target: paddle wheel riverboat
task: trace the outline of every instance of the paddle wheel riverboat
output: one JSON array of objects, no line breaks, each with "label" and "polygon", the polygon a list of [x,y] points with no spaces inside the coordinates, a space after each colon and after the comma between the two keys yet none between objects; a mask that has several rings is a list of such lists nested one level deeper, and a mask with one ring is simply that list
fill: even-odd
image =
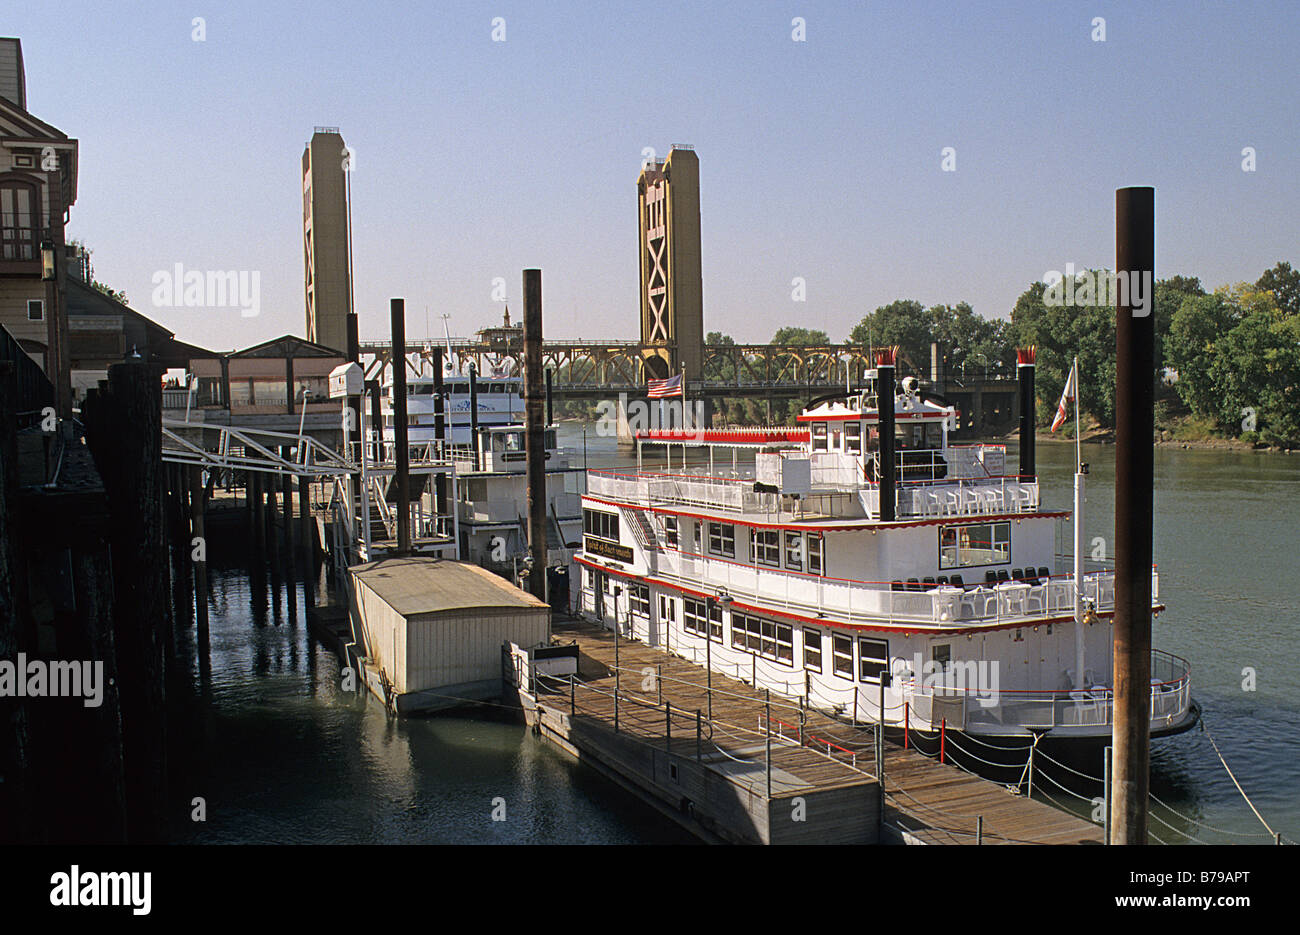
[{"label": "paddle wheel riverboat", "polygon": [[[1075,556],[1061,555],[1072,512],[1044,509],[1033,461],[1033,352],[1021,353],[1022,443],[1018,473],[1007,473],[1005,446],[949,444],[958,411],[909,379],[896,391],[892,352],[883,352],[862,390],[812,401],[795,429],[659,430],[639,437],[667,449],[708,448],[708,465],[664,470],[590,471],[583,501],[580,610],[621,633],[847,719],[874,723],[882,712],[886,726],[954,730],[991,738],[1101,739],[1111,736],[1113,570],[1083,567],[1081,525],[1075,522]],[[1185,731],[1198,719],[1186,660],[1159,650],[1153,652],[1150,727],[1153,736]],[[1153,611],[1161,612],[1157,573],[1152,567]],[[716,453],[726,451],[731,465],[718,469]]]}]

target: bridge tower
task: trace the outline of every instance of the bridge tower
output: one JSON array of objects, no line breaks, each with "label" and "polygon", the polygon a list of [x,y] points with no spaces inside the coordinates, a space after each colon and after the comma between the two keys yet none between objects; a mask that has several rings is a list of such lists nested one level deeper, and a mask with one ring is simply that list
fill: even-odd
[{"label": "bridge tower", "polygon": [[688,381],[701,379],[704,341],[699,187],[699,161],[691,146],[675,143],[666,159],[646,161],[638,178],[640,278],[640,334],[646,376],[663,378],[680,372],[684,365]]},{"label": "bridge tower", "polygon": [[306,337],[308,341],[342,351],[348,351],[347,318],[351,303],[349,236],[350,213],[348,205],[349,188],[346,182],[352,156],[336,127],[316,127],[311,140],[305,147],[302,158],[303,208],[303,232],[305,275]]}]

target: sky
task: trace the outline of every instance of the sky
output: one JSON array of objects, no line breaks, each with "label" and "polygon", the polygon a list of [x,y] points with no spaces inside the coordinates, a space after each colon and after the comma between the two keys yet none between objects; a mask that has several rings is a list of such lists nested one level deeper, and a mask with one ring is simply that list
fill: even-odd
[{"label": "sky", "polygon": [[[705,329],[764,342],[783,324],[817,328],[842,341],[866,311],[903,297],[927,304],[968,302],[986,318],[1007,317],[1018,295],[1052,269],[1114,266],[1114,190],[1131,184],[1156,186],[1157,276],[1198,275],[1208,287],[1255,278],[1282,259],[1300,266],[1300,3],[1023,2],[452,3],[192,2],[11,4],[0,33],[22,39],[30,111],[80,141],[79,193],[67,233],[92,249],[96,278],[127,293],[132,306],[190,342],[221,351],[304,330],[301,155],[315,125],[338,126],[353,153],[354,290],[363,341],[387,338],[389,297],[406,298],[408,338],[442,335],[442,314],[454,336],[500,321],[493,280],[503,279],[512,314],[521,307],[521,269],[540,266],[547,337],[636,339],[638,323],[636,177],[647,146],[663,157],[673,143],[692,143],[700,159]],[[188,269],[257,272],[260,313],[154,304],[155,275],[181,264]],[[944,148],[955,150],[955,171],[944,171]],[[805,301],[795,301],[794,278],[804,279]],[[1254,150],[1254,171],[1242,171],[1247,146]],[[504,20],[504,42],[492,39],[496,19]]]}]

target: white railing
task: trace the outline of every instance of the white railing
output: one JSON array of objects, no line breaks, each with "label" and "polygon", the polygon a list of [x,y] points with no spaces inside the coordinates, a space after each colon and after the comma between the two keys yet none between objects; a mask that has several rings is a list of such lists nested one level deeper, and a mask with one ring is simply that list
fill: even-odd
[{"label": "white railing", "polygon": [[[1081,690],[1000,690],[983,695],[983,690],[972,687],[929,687],[919,691],[911,681],[902,686],[909,726],[927,729],[938,728],[943,721],[950,728],[988,734],[1026,729],[1083,728],[1103,728],[1112,724],[1114,695],[1110,686],[1100,685]],[[1186,717],[1191,704],[1190,665],[1185,659],[1162,650],[1153,650],[1151,658],[1150,728],[1156,730],[1176,725]]]},{"label": "white railing", "polygon": [[[667,550],[656,553],[657,573],[693,588],[725,588],[730,594],[804,614],[842,616],[854,622],[862,621],[931,624],[940,627],[967,627],[1074,615],[1075,592],[1072,575],[1056,576],[1034,582],[1010,581],[967,588],[935,587],[928,591],[896,590],[891,582],[870,582],[816,576],[681,551]],[[1114,572],[1102,571],[1083,576],[1082,600],[1100,614],[1114,609]],[[1157,574],[1152,571],[1153,593],[1157,590]]]}]

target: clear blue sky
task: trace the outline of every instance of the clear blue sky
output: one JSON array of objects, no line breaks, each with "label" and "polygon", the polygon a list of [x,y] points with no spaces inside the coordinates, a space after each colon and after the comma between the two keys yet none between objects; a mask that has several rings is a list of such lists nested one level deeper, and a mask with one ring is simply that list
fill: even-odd
[{"label": "clear blue sky", "polygon": [[[985,317],[1006,316],[1019,293],[1051,268],[1113,265],[1113,189],[1134,183],[1157,186],[1157,275],[1198,274],[1208,286],[1254,278],[1282,258],[1300,266],[1300,4],[1293,2],[751,3],[235,3],[11,4],[0,32],[23,39],[30,110],[81,141],[80,188],[69,231],[93,248],[97,275],[183,339],[222,350],[303,329],[300,156],[314,125],[337,125],[358,156],[353,180],[356,295],[363,338],[385,337],[389,296],[408,299],[408,335],[423,337],[427,305],[436,335],[445,311],[456,335],[498,320],[491,280],[504,277],[513,312],[520,305],[520,269],[541,266],[548,336],[636,337],[637,312],[636,177],[643,148],[691,142],[701,159],[705,328],[760,342],[785,323],[824,329],[840,341],[864,312],[896,298],[970,303]],[[180,262],[190,269],[260,270],[262,315],[151,306],[151,274]],[[807,280],[807,302],[792,303],[790,280]],[[957,171],[941,172],[941,149],[956,148]],[[506,18],[506,42],[491,42],[492,17]],[[206,42],[191,41],[193,16],[206,17]],[[1240,170],[1245,146],[1257,149],[1258,171]],[[1092,19],[1106,19],[1106,42],[1092,42]],[[806,42],[790,39],[795,16],[806,19]]]}]

